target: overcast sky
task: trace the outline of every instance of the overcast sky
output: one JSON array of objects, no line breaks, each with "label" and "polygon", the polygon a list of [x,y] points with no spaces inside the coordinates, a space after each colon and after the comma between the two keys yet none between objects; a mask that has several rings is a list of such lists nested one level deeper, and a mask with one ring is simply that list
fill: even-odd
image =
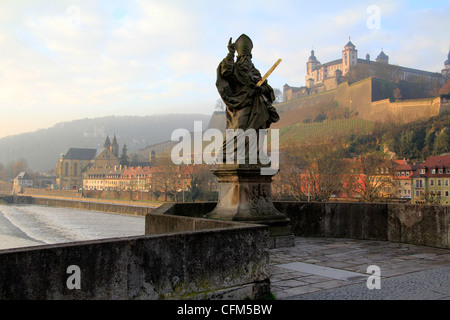
[{"label": "overcast sky", "polygon": [[390,58],[390,63],[440,73],[449,52],[450,38],[450,1],[371,1],[229,0],[134,0],[130,1],[60,0],[0,0],[0,137],[49,127],[61,121],[115,115],[146,115],[170,113],[192,113],[211,114],[219,96],[215,87],[216,67],[227,53],[227,44],[230,37],[236,39],[244,32],[254,41],[253,62],[263,75],[280,58],[284,60],[268,80],[272,87],[282,89],[282,85],[304,86],[306,62],[313,48],[318,59],[323,63],[340,58],[342,49],[349,39],[355,44],[361,59],[369,52],[373,61],[382,49]]}]

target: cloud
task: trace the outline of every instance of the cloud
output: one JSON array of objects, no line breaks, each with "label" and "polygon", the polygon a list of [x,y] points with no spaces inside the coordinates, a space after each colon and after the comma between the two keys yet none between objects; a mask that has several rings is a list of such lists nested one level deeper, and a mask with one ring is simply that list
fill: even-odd
[{"label": "cloud", "polygon": [[[313,47],[319,60],[324,63],[338,58],[350,34],[362,57],[368,51],[373,57],[384,47],[392,60],[411,67],[426,68],[442,65],[448,51],[448,31],[450,26],[446,15],[449,5],[411,3],[403,1],[368,1],[349,4],[329,1],[319,2],[290,0],[274,1],[211,1],[159,0],[111,1],[103,2],[89,0],[33,1],[15,1],[3,0],[0,15],[0,62],[0,107],[8,106],[10,118],[16,111],[18,129],[22,120],[31,131],[34,118],[37,128],[78,115],[86,117],[128,112],[139,116],[151,109],[153,113],[187,109],[183,105],[189,105],[189,110],[205,110],[209,103],[211,113],[218,95],[215,86],[215,73],[217,65],[227,54],[227,44],[229,37],[237,38],[241,33],[248,33],[254,41],[254,62],[263,75],[279,57],[284,61],[271,76],[269,80],[273,87],[280,88],[286,83],[295,86],[303,85],[307,60]],[[374,4],[381,8],[381,30],[369,30],[366,25],[367,7]],[[2,117],[0,128],[5,127]]]}]

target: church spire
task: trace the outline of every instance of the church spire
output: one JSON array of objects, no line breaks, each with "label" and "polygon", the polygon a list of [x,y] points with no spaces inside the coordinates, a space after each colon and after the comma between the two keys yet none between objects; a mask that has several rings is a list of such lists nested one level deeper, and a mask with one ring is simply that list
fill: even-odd
[{"label": "church spire", "polygon": [[112,140],[111,150],[116,157],[120,156],[119,155],[119,147],[116,137],[115,133],[114,132],[113,142]]},{"label": "church spire", "polygon": [[108,134],[107,136],[103,146],[105,149],[110,149],[111,145],[111,144]]}]

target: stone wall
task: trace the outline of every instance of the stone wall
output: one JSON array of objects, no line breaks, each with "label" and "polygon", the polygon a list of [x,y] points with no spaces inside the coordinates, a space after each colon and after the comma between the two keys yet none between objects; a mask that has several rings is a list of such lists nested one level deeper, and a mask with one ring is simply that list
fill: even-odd
[{"label": "stone wall", "polygon": [[81,198],[81,194],[76,190],[51,189],[49,188],[24,188],[23,193],[23,195],[32,195],[53,196],[60,197],[77,198]]},{"label": "stone wall", "polygon": [[393,90],[397,87],[394,83],[374,78],[371,77],[351,84],[344,82],[338,85],[337,89],[288,101],[277,105],[280,114],[284,113],[290,118],[295,119],[295,111],[300,112],[301,108],[309,107],[320,104],[337,102],[340,107],[348,108],[356,113],[358,118],[375,121],[397,121],[403,123],[429,118],[440,114],[448,110],[450,106],[443,98],[425,99],[408,100],[396,102],[391,102],[393,95]]},{"label": "stone wall", "polygon": [[[266,299],[270,291],[269,268],[269,256],[267,243],[268,231],[266,226],[236,225],[232,227],[228,224],[225,228],[209,230],[182,232],[172,234],[132,237],[15,249],[0,251],[0,299],[26,299],[35,300],[72,299],[246,299]],[[67,270],[69,266],[79,266],[80,289],[69,289],[67,283],[74,271]]]},{"label": "stone wall", "polygon": [[[406,243],[411,244],[450,249],[450,207],[444,206],[411,205],[407,204],[328,202],[326,203],[302,202],[274,202],[275,207],[289,218],[294,235],[304,237],[317,237],[346,238],[368,240],[380,240]],[[196,203],[184,204],[180,203],[164,205],[152,212],[164,213],[173,215],[202,217],[214,209],[215,203]]]},{"label": "stone wall", "polygon": [[446,206],[438,206],[374,203],[336,203],[274,202],[276,208],[281,212],[285,213],[291,221],[292,230],[296,236],[317,237],[344,238],[376,240],[381,240],[450,249],[450,208]]},{"label": "stone wall", "polygon": [[404,123],[415,121],[440,115],[441,107],[440,98],[435,98],[433,99],[410,100],[397,102],[392,102],[388,99],[372,102],[368,118],[375,120],[383,120],[390,119],[397,122]]},{"label": "stone wall", "polygon": [[88,201],[72,200],[57,199],[45,198],[36,198],[38,197],[30,199],[29,203],[46,206],[57,207],[62,207],[96,211],[108,212],[124,214],[136,215],[145,216],[151,209],[150,207],[142,206],[138,206],[117,204],[97,202]]}]

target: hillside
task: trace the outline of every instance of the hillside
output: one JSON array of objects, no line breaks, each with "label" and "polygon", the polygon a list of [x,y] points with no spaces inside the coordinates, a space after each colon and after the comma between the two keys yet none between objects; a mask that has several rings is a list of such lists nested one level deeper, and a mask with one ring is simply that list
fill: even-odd
[{"label": "hillside", "polygon": [[280,146],[283,147],[297,145],[307,144],[311,141],[328,140],[332,138],[337,139],[345,139],[350,140],[355,138],[353,137],[359,137],[371,134],[374,128],[374,123],[368,120],[356,119],[340,119],[338,120],[332,120],[323,122],[309,123],[300,123],[286,127],[280,130]]},{"label": "hillside", "polygon": [[147,146],[169,140],[172,133],[175,129],[182,128],[193,130],[193,121],[203,121],[203,127],[206,127],[212,115],[182,114],[174,115],[134,116],[113,116],[91,119],[83,119],[59,123],[49,129],[43,129],[33,132],[10,136],[0,139],[0,163],[5,165],[23,157],[31,170],[38,171],[48,170],[54,168],[61,154],[66,153],[70,147],[102,149],[107,134],[111,138],[115,133],[120,149],[126,144],[129,153],[133,153]]}]

